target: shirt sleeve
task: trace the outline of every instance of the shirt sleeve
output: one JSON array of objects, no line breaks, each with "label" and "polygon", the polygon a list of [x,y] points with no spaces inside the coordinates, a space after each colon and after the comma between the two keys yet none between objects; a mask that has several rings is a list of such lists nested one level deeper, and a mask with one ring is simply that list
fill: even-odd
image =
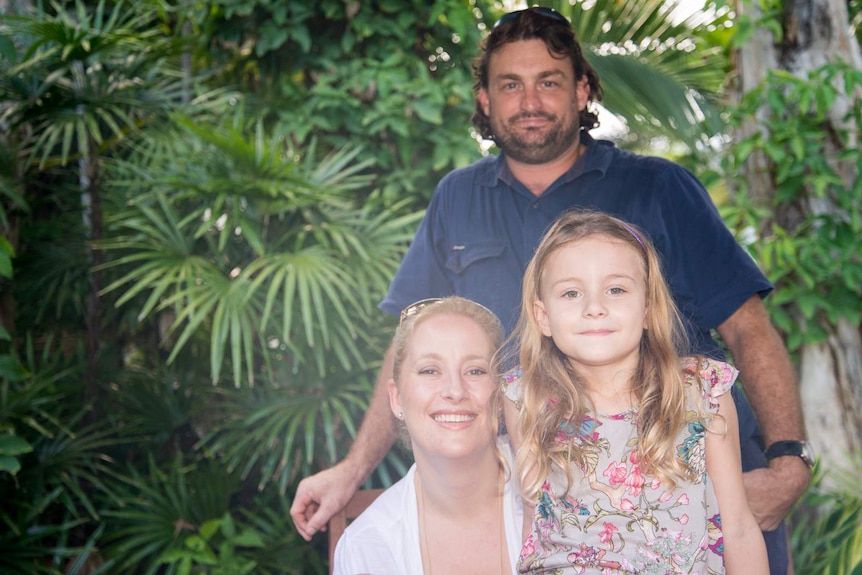
[{"label": "shirt sleeve", "polygon": [[739,243],[726,225],[705,188],[691,173],[679,166],[667,163],[661,173],[657,194],[662,200],[654,209],[660,210],[661,214],[654,214],[664,228],[660,237],[653,240],[663,243],[664,265],[667,278],[681,311],[698,325],[708,330],[717,327],[733,314],[747,299],[756,294],[765,297],[772,289],[772,285],[758,267],[754,259]]},{"label": "shirt sleeve", "polygon": [[508,371],[501,376],[501,390],[504,396],[519,406],[522,400],[523,394],[521,383],[522,370],[519,366]]},{"label": "shirt sleeve", "polygon": [[445,221],[440,214],[440,189],[434,194],[409,248],[404,257],[389,287],[387,295],[379,305],[380,309],[396,317],[401,310],[413,303],[427,298],[454,295],[454,290],[448,280],[448,275],[445,265],[445,256],[441,255],[440,244]]}]

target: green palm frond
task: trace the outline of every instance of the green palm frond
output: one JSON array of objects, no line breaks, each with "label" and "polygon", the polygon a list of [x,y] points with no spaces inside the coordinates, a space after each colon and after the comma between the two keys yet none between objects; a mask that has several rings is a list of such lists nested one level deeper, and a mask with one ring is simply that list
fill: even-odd
[{"label": "green palm frond", "polygon": [[5,473],[0,478],[0,492],[5,503],[0,506],[0,521],[15,530],[15,525],[30,525],[43,521],[52,523],[60,512],[70,522],[98,521],[100,517],[100,501],[109,501],[115,496],[105,479],[113,473],[112,452],[122,444],[110,427],[102,424],[85,424],[88,407],[80,408],[81,384],[75,371],[52,364],[55,358],[42,358],[43,365],[37,365],[30,350],[26,368],[11,378],[7,369],[0,383],[0,433],[17,435],[32,446],[32,451],[20,456],[21,468],[14,479]]},{"label": "green palm frond", "polygon": [[322,463],[330,465],[338,460],[348,439],[355,436],[357,425],[366,408],[371,389],[369,378],[359,376],[365,384],[327,384],[323,381],[309,389],[309,381],[303,382],[305,390],[293,391],[268,387],[247,391],[240,396],[213,391],[224,399],[219,404],[225,419],[213,432],[202,440],[203,449],[217,453],[224,459],[229,472],[237,471],[243,479],[254,473],[258,480],[259,490],[271,482],[276,482],[280,493],[284,493],[291,482],[317,468]]},{"label": "green palm frond", "polygon": [[262,493],[255,500],[253,506],[242,510],[242,519],[260,533],[267,542],[265,546],[252,552],[257,565],[255,573],[262,575],[324,575],[327,571],[327,566],[320,555],[311,545],[305,544],[296,531],[289,513],[290,500],[276,493]]},{"label": "green palm frond", "polygon": [[672,134],[674,138],[685,141],[692,149],[707,136],[718,133],[722,125],[716,106],[703,98],[699,93],[686,87],[663,70],[631,56],[608,54],[594,60],[593,65],[607,87],[604,103],[610,111],[625,110],[620,115],[624,117],[628,126],[639,138]]},{"label": "green palm frond", "polygon": [[26,41],[28,48],[22,52],[21,61],[4,67],[0,72],[0,101],[7,103],[0,119],[8,123],[13,131],[26,128],[20,133],[33,134],[22,139],[22,151],[42,169],[99,153],[140,129],[144,121],[162,113],[170,103],[180,101],[182,90],[180,78],[167,70],[166,57],[177,52],[176,42],[152,25],[153,15],[131,9],[127,3],[119,2],[107,13],[104,0],[92,11],[82,1],[76,1],[73,13],[58,4],[54,17],[9,17],[5,20],[10,34]]},{"label": "green palm frond", "polygon": [[129,203],[109,220],[111,238],[98,244],[113,257],[104,266],[121,272],[103,293],[118,292],[117,306],[139,300],[141,320],[166,311],[175,318],[166,343],[171,346],[171,362],[190,341],[208,341],[213,382],[220,381],[224,363],[229,359],[233,384],[252,383],[261,365],[271,374],[271,350],[288,349],[295,372],[312,363],[320,375],[334,359],[342,368],[365,365],[368,325],[421,215],[403,216],[404,203],[384,210],[371,204],[357,206],[352,193],[367,184],[367,161],[357,162],[359,148],[336,149],[317,161],[313,147],[298,154],[277,137],[266,137],[259,121],[246,121],[240,109],[224,129],[181,118],[182,129],[171,133],[172,145],[144,148],[141,166],[115,164],[117,185],[125,187]]},{"label": "green palm frond", "polygon": [[636,2],[619,2],[615,0],[601,0],[594,2],[560,2],[556,8],[570,19],[579,39],[586,49],[586,56],[598,73],[604,86],[604,105],[611,112],[623,118],[634,133],[647,136],[664,135],[672,141],[683,141],[693,150],[706,138],[720,132],[723,126],[717,106],[719,95],[727,76],[728,64],[726,56],[720,48],[706,43],[706,31],[724,16],[700,14],[676,22],[669,16],[679,3],[660,0],[640,0]]},{"label": "green palm frond", "polygon": [[[4,549],[0,556],[0,573],[7,575],[59,575],[74,572],[61,569],[55,566],[62,565],[71,559],[84,560],[92,553],[92,546],[103,533],[101,527],[96,529],[83,548],[72,546],[67,542],[59,543],[71,532],[85,523],[84,519],[62,520],[55,522],[41,522],[31,517],[21,517],[22,524],[9,524],[7,517],[14,504],[4,500],[4,522],[6,529],[0,529],[0,549]],[[49,505],[49,501],[42,500],[37,502]],[[100,570],[93,573],[106,573]]]},{"label": "green palm frond", "polygon": [[117,564],[112,573],[120,574],[145,573],[176,573],[175,566],[170,566],[164,571],[160,570],[158,559],[165,551],[182,545],[186,535],[195,532],[205,520],[221,516],[230,509],[230,500],[239,490],[239,482],[217,466],[203,463],[198,466],[184,465],[178,460],[163,471],[151,457],[145,473],[131,467],[124,475],[118,477],[114,489],[119,493],[122,505],[103,512],[109,529],[103,549],[107,557],[115,558]]},{"label": "green palm frond", "polygon": [[[797,504],[789,519],[791,525],[790,544],[797,573],[816,573],[826,575],[857,575],[862,569],[862,491],[859,486],[859,474],[862,469],[862,457],[856,453],[848,455],[846,467],[824,470],[819,463],[815,466],[811,487]],[[828,473],[829,487],[823,486]]]}]

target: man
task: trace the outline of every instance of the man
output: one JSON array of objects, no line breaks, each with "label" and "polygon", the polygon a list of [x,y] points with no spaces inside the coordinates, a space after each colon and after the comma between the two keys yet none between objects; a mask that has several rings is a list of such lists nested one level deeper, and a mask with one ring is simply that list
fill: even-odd
[{"label": "man", "polygon": [[[728,347],[763,429],[763,440],[771,457],[768,463],[753,436],[757,426],[745,398],[737,397],[746,492],[766,538],[773,573],[787,573],[788,554],[782,520],[795,500],[805,491],[809,477],[800,404],[793,366],[760,301],[773,288],[727,230],[701,184],[690,173],[669,161],[622,152],[609,142],[592,140],[587,131],[598,124],[587,104],[602,99],[599,78],[586,61],[566,19],[549,8],[536,7],[504,15],[489,34],[476,69],[474,125],[484,137],[493,138],[502,153],[451,173],[440,182],[414,240],[380,307],[393,315],[419,299],[455,294],[475,300],[497,313],[509,331],[516,325],[522,273],[546,227],[564,210],[575,207],[598,209],[628,220],[646,230],[658,249],[674,296],[689,325],[695,351],[720,358],[722,352],[709,333],[715,328]],[[352,449],[343,462],[301,482],[290,512],[300,533],[308,540],[341,507],[381,460],[395,439],[395,428],[387,409],[385,383],[392,370],[391,350],[386,354],[372,402]]]}]

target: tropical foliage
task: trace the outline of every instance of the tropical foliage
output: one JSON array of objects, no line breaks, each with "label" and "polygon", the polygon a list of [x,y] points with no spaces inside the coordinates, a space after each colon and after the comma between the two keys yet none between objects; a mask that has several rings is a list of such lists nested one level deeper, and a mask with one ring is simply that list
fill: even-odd
[{"label": "tropical foliage", "polygon": [[[785,334],[789,349],[796,352],[803,343],[822,341],[839,318],[855,318],[862,307],[862,247],[858,240],[862,231],[862,182],[857,177],[847,186],[839,170],[839,160],[862,168],[862,154],[854,143],[862,124],[862,110],[858,102],[846,110],[844,131],[830,133],[824,128],[838,98],[855,92],[862,84],[862,72],[842,63],[835,63],[819,68],[807,79],[780,72],[772,72],[760,88],[747,94],[733,115],[732,125],[740,126],[760,118],[766,128],[734,143],[725,173],[742,175],[741,165],[754,153],[764,153],[778,167],[773,176],[778,188],[772,209],[755,205],[751,198],[741,195],[735,204],[725,212],[725,217],[736,229],[748,230],[749,248],[777,288],[775,295],[767,300],[773,320]],[[820,207],[807,213],[799,207],[803,203]],[[786,216],[777,221],[769,216],[774,212]],[[781,226],[781,220],[793,222],[793,228]]]},{"label": "tropical foliage", "polygon": [[[325,573],[321,541],[309,546],[295,533],[288,515],[289,499],[298,479],[341,458],[357,429],[393,322],[376,309],[439,177],[483,153],[471,135],[471,60],[481,36],[500,14],[500,8],[486,0],[382,0],[377,2],[237,0],[116,2],[35,2],[33,15],[5,15],[0,27],[0,336],[0,564],[2,573],[223,574]],[[722,127],[716,109],[727,64],[712,32],[691,33],[692,19],[672,24],[663,1],[556,4],[574,23],[608,89],[604,104],[632,128],[627,145],[644,147],[656,137],[677,138],[697,155]],[[405,471],[405,455],[393,451],[369,482],[388,485]]]}]

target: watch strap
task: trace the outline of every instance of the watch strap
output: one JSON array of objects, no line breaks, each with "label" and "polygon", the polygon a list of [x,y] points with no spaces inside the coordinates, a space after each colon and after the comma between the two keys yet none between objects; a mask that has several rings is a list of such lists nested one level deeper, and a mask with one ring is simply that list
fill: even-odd
[{"label": "watch strap", "polygon": [[768,461],[777,457],[786,456],[795,456],[800,457],[810,468],[813,464],[808,447],[806,443],[802,441],[792,440],[782,440],[771,444],[765,451],[765,456]]}]

